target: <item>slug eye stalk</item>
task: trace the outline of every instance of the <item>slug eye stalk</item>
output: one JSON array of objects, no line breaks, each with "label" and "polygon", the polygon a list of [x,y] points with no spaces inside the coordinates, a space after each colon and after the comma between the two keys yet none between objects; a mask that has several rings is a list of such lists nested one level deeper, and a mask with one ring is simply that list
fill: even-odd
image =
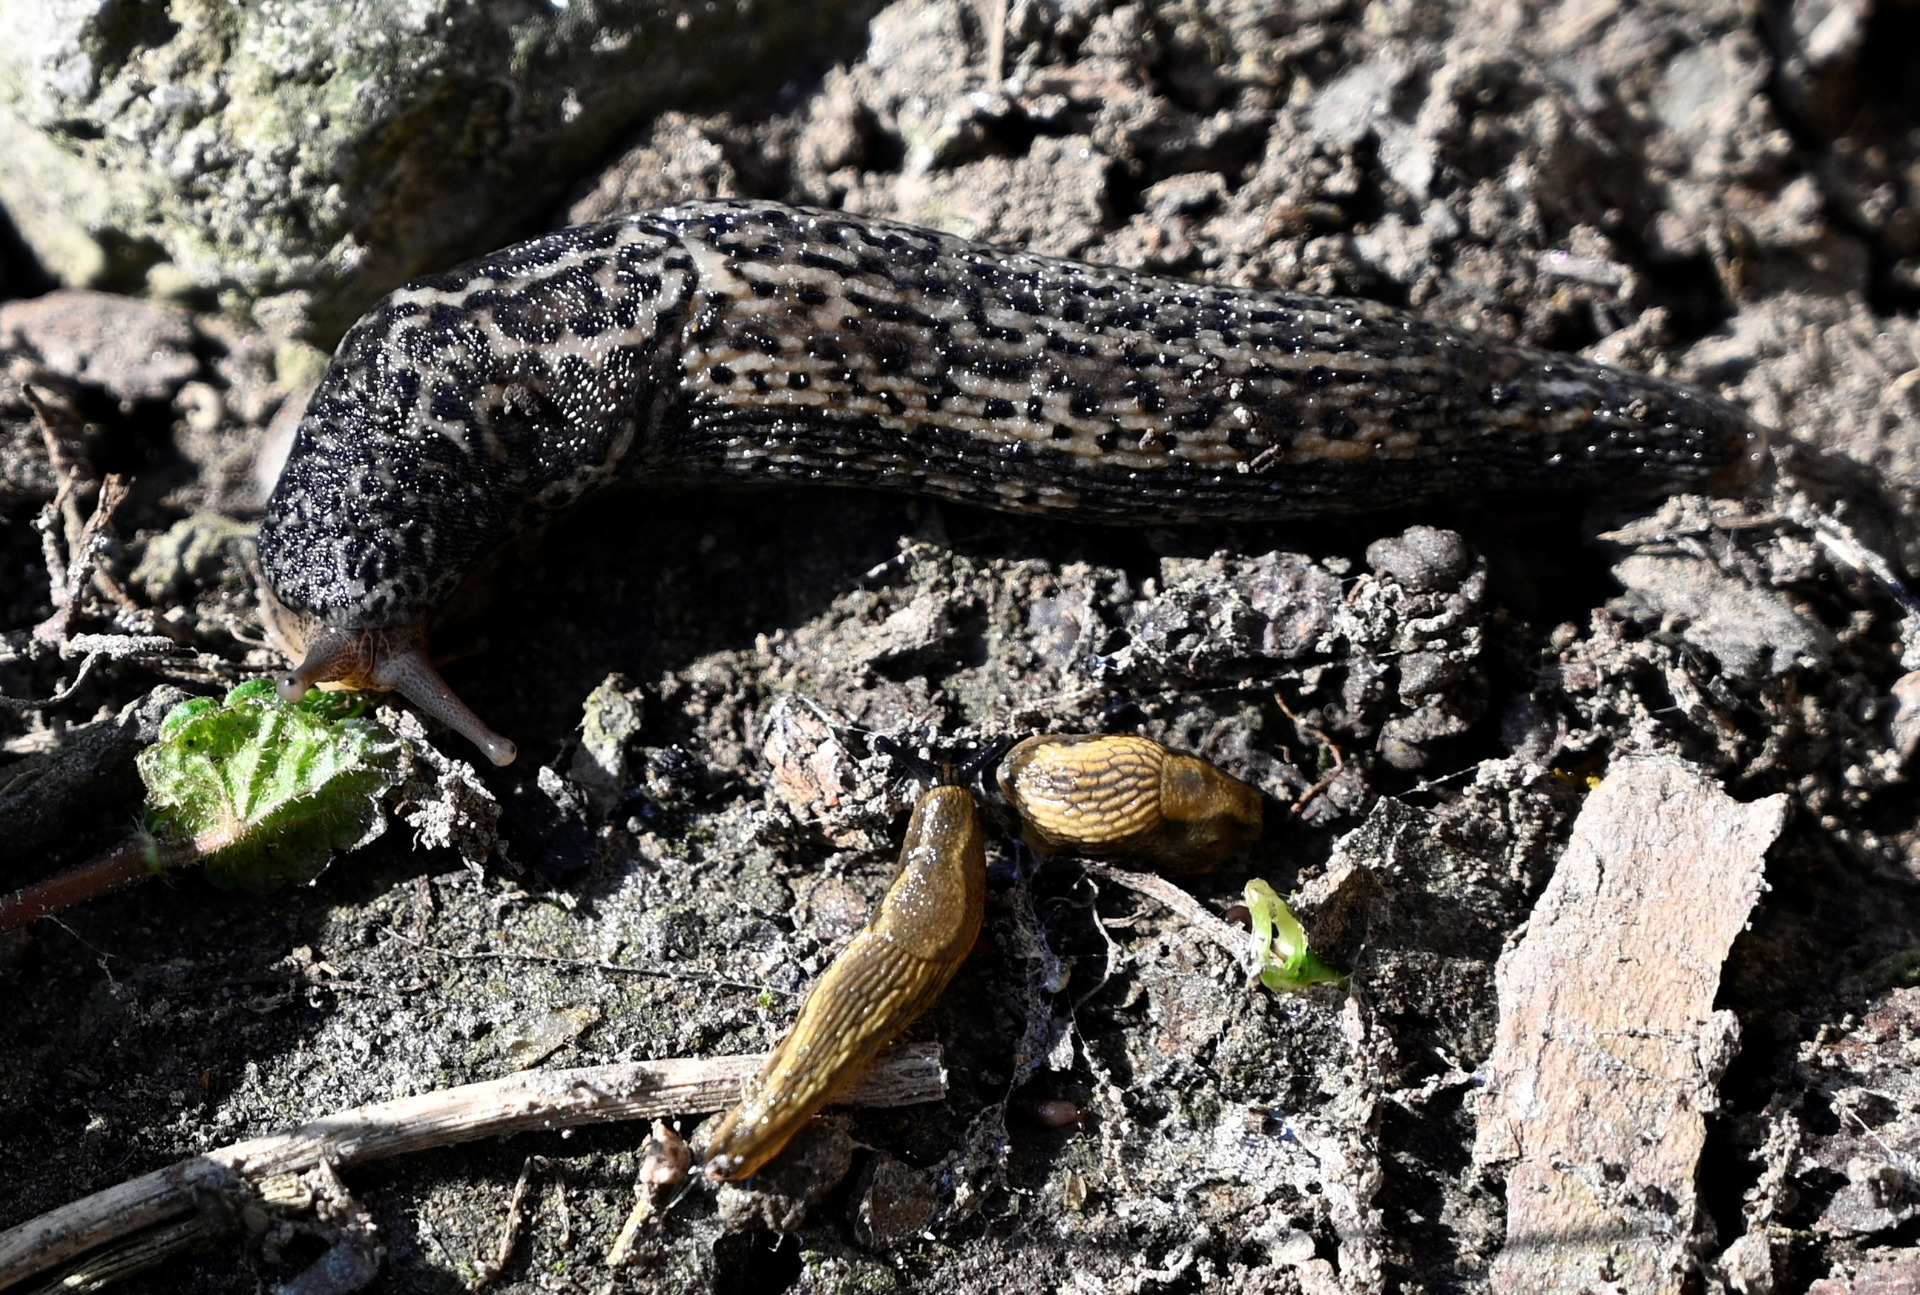
[{"label": "slug eye stalk", "polygon": [[351,688],[398,692],[422,712],[472,741],[496,767],[510,764],[518,754],[515,744],[489,727],[443,680],[427,655],[424,631],[417,628],[386,630],[356,630],[327,627],[310,636],[304,660],[291,671],[275,676],[276,691],[284,701],[299,701],[315,683],[337,682]]}]

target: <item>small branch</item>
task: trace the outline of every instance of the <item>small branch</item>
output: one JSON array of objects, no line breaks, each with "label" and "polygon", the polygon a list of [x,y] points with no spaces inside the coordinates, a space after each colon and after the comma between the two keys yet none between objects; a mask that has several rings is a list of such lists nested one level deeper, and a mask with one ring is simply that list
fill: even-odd
[{"label": "small branch", "polygon": [[0,695],[0,709],[25,710],[45,708],[60,704],[74,696],[104,653],[92,652],[86,656],[71,682],[46,699],[16,698]]},{"label": "small branch", "polygon": [[[36,519],[49,581],[52,613],[32,631],[33,640],[59,648],[63,657],[105,652],[110,659],[151,654],[154,649],[133,636],[72,635],[72,622],[80,610],[82,592],[89,586],[117,607],[123,615],[148,621],[157,632],[144,641],[158,639],[170,648],[191,642],[184,634],[139,606],[99,561],[111,544],[112,517],[130,493],[131,477],[110,473],[101,480],[90,516],[81,519],[77,496],[92,480],[92,467],[66,454],[54,423],[72,421],[48,401],[45,394],[28,385],[22,391],[38,422],[48,459],[57,481],[56,494]],[[109,643],[82,643],[82,639],[113,640]]]},{"label": "small branch", "polygon": [[513,1192],[493,1257],[475,1264],[475,1275],[468,1285],[469,1291],[476,1291],[490,1284],[502,1274],[511,1260],[525,1226],[527,1200],[535,1166],[546,1168],[545,1157],[527,1156]]},{"label": "small branch", "polygon": [[986,88],[990,91],[999,91],[1005,82],[1005,59],[1008,10],[1009,0],[986,0],[983,16],[986,23],[987,50],[986,55]]},{"label": "small branch", "polygon": [[[354,1108],[285,1132],[221,1148],[131,1180],[0,1233],[0,1289],[7,1288],[99,1247],[195,1210],[196,1192],[310,1171],[324,1159],[339,1168],[448,1145],[522,1133],[715,1110],[734,1104],[765,1062],[766,1053],[705,1058],[681,1058],[530,1073]],[[891,1107],[941,1100],[946,1096],[946,1077],[938,1045],[918,1044],[899,1048],[881,1057],[838,1098],[840,1105]]]},{"label": "small branch", "polygon": [[57,488],[56,498],[43,506],[32,525],[41,533],[42,558],[48,573],[50,601],[55,608],[56,616],[65,604],[63,600],[68,586],[65,551],[58,536],[60,506],[71,488],[70,478],[63,477]]},{"label": "small branch", "polygon": [[[73,680],[45,699],[17,698],[0,695],[0,709],[25,710],[48,708],[65,702],[75,695],[96,664],[103,660],[112,661],[135,659],[150,660],[177,652],[179,644],[175,639],[158,635],[100,634],[67,634],[63,634],[58,646],[62,658],[85,657]],[[223,666],[227,663],[206,654],[198,654],[196,663]],[[42,626],[53,623],[61,615],[57,613]]]},{"label": "small branch", "polygon": [[131,887],[154,873],[147,859],[150,841],[134,836],[103,855],[49,878],[0,897],[0,933],[12,931],[33,921],[85,901]]},{"label": "small branch", "polygon": [[662,1121],[655,1120],[651,1135],[642,1147],[640,1163],[634,1186],[635,1204],[605,1256],[605,1263],[610,1268],[625,1267],[633,1258],[634,1248],[642,1230],[660,1217],[660,1212],[678,1198],[688,1185],[693,1151],[676,1131]]},{"label": "small branch", "polygon": [[41,390],[28,383],[21,388],[22,397],[34,414],[56,483],[55,498],[44,507],[35,524],[42,532],[42,547],[48,569],[54,606],[58,609],[67,578],[67,564],[55,531],[63,516],[67,524],[63,535],[68,549],[76,548],[82,525],[72,497],[82,474],[65,453],[55,428],[55,422],[66,424],[78,421],[66,416],[71,411],[55,409]]},{"label": "small branch", "polygon": [[1250,977],[1257,979],[1261,967],[1254,956],[1247,931],[1215,915],[1200,900],[1163,877],[1124,870],[1103,864],[1086,862],[1089,871],[1157,901],[1185,919],[1199,933],[1225,950]]},{"label": "small branch", "polygon": [[132,634],[74,634],[67,639],[67,655],[85,653],[103,656],[111,660],[135,659],[171,653],[177,646],[177,641],[168,636]]},{"label": "small branch", "polygon": [[1298,817],[1310,801],[1323,792],[1341,775],[1345,768],[1344,757],[1338,745],[1321,729],[1305,724],[1288,704],[1282,694],[1276,690],[1272,695],[1277,706],[1299,731],[1319,739],[1331,753],[1334,763],[1333,768],[1296,798],[1289,808],[1289,817]]},{"label": "small branch", "polygon": [[100,557],[108,546],[108,532],[114,512],[126,498],[130,487],[127,477],[110,473],[103,481],[93,511],[81,528],[78,537],[70,540],[63,572],[56,569],[55,541],[52,536],[51,518],[43,512],[43,543],[49,567],[54,611],[33,632],[35,639],[56,646],[65,647],[71,622],[78,609],[81,591],[91,580]]}]

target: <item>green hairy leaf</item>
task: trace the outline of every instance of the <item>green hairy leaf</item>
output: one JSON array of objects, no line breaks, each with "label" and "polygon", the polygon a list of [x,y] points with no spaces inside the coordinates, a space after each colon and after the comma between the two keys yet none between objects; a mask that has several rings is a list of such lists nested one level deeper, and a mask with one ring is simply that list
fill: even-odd
[{"label": "green hairy leaf", "polygon": [[203,697],[179,705],[164,720],[159,741],[138,756],[137,767],[146,785],[156,865],[171,851],[186,847],[204,858],[211,877],[221,884],[263,888],[312,880],[336,853],[358,849],[385,831],[384,795],[407,774],[406,747],[394,734],[371,720],[348,716],[358,705],[317,690],[299,704],[280,701],[270,681],[254,679],[233,689],[222,704]]}]

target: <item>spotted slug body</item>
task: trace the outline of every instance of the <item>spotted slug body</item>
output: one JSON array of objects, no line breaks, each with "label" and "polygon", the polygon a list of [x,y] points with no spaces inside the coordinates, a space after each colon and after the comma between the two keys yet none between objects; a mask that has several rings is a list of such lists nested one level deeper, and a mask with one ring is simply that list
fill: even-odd
[{"label": "spotted slug body", "polygon": [[975,798],[961,787],[943,786],[926,791],[915,807],[903,845],[900,871],[871,921],[838,956],[809,993],[790,1032],[776,1048],[744,1098],[696,1148],[711,1180],[747,1178],[781,1151],[793,1136],[888,1044],[933,1004],[973,947],[983,922],[986,880],[984,841]]},{"label": "spotted slug body", "polygon": [[419,634],[486,553],[598,488],[618,481],[793,480],[890,488],[1022,511],[1121,523],[1286,519],[1500,495],[1653,493],[1734,482],[1756,466],[1766,438],[1744,414],[1710,395],[1579,359],[1485,340],[1377,304],[1188,282],[1006,250],[888,221],[755,202],[705,202],[564,230],[400,288],[349,331],[309,407],[260,530],[259,553],[269,590],[303,639],[308,659],[281,682],[287,696],[326,679],[396,688],[503,759],[513,750],[438,684]]}]

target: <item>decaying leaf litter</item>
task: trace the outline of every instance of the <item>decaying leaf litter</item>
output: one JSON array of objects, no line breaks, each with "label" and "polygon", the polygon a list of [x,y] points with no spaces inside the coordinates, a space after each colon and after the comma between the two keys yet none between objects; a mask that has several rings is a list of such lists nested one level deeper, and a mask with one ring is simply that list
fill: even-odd
[{"label": "decaying leaf litter", "polygon": [[[1912,1104],[1887,1061],[1910,976],[1913,704],[1898,604],[1805,523],[1810,505],[1904,569],[1913,567],[1913,153],[1875,50],[1899,43],[1895,11],[1868,13],[1854,47],[1812,62],[1803,15],[1761,24],[1732,6],[1671,16],[1575,5],[1535,13],[1014,6],[997,91],[983,82],[991,31],[964,5],[889,7],[859,53],[787,97],[666,114],[573,205],[573,219],[727,191],[881,211],[1015,243],[1183,273],[1380,296],[1479,327],[1722,385],[1797,443],[1804,494],[1574,518],[1475,513],[1277,530],[1111,533],[843,494],[657,495],[608,502],[504,561],[484,606],[453,635],[462,690],[524,741],[522,764],[490,778],[503,843],[477,879],[448,851],[412,854],[401,831],[302,889],[257,899],[185,879],[81,910],[0,949],[12,996],[4,1087],[22,1115],[0,1149],[6,1222],[192,1152],[362,1102],[503,1074],[551,1036],[561,1065],[762,1047],[886,882],[901,802],[858,730],[955,742],[1042,727],[1139,730],[1220,761],[1270,794],[1274,830],[1234,868],[1181,883],[1222,911],[1254,876],[1306,894],[1318,944],[1356,984],[1276,1001],[1168,910],[1070,865],[1003,865],[981,948],[919,1034],[944,1042],[956,1083],[946,1105],[856,1120],[857,1151],[785,1242],[734,1221],[790,1209],[688,1202],[619,1274],[596,1263],[627,1213],[640,1133],[591,1132],[537,1146],[562,1164],[493,1289],[713,1289],[739,1283],[1000,1290],[1014,1269],[1071,1289],[1437,1289],[1486,1285],[1507,1227],[1502,1172],[1473,1167],[1475,1077],[1495,1043],[1494,964],[1540,894],[1587,798],[1626,753],[1679,756],[1747,803],[1784,791],[1792,808],[1749,931],[1735,940],[1715,1004],[1740,1022],[1699,1154],[1699,1215],[1674,1219],[1709,1284],[1792,1290],[1886,1260],[1906,1237]],[[241,546],[216,518],[255,516],[246,462],[279,401],[266,343],[217,320],[107,299],[86,337],[175,329],[138,359],[56,348],[6,304],[6,408],[7,695],[50,697],[85,659],[33,654],[21,637],[56,612],[33,519],[59,482],[16,390],[29,381],[75,409],[74,461],[135,478],[102,564],[134,608],[88,583],[73,616],[83,632],[190,639],[139,664],[103,659],[64,708],[7,716],[8,751],[67,794],[0,786],[38,870],[124,834],[134,807],[59,758],[125,762],[165,709],[141,699],[162,680],[207,693],[258,669]],[[491,1259],[526,1147],[456,1150],[352,1178],[386,1248],[388,1289],[439,1289]],[[233,1250],[143,1280],[155,1288],[252,1288]],[[658,965],[761,986],[735,992],[613,969]],[[1058,1098],[1082,1108],[1080,1127],[1052,1128],[1023,1113]]]}]

